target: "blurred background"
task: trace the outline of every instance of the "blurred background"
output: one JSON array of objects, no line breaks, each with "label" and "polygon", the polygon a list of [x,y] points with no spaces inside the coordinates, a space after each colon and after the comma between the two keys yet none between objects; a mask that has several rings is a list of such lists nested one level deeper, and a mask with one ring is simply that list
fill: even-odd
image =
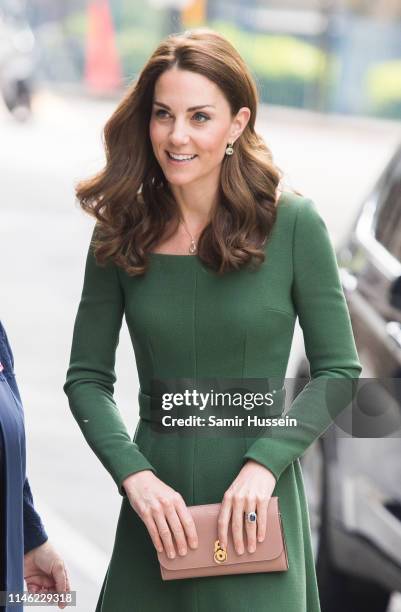
[{"label": "blurred background", "polygon": [[[94,221],[82,214],[74,199],[74,184],[103,167],[102,129],[124,91],[134,79],[159,41],[169,33],[206,25],[226,35],[246,60],[257,82],[261,101],[257,125],[284,174],[284,183],[313,199],[325,220],[336,248],[360,356],[367,376],[399,376],[401,364],[401,302],[380,303],[400,290],[401,249],[390,248],[401,234],[401,156],[392,157],[401,140],[401,3],[397,0],[135,0],[69,0],[0,0],[0,182],[1,316],[14,350],[16,372],[25,406],[28,446],[28,472],[37,506],[52,541],[68,565],[79,612],[93,611],[111,553],[121,500],[113,482],[88,447],[70,413],[62,389],[68,364],[73,324],[82,287],[84,264]],[[303,459],[322,600],[322,612],[340,609],[345,612],[401,612],[401,484],[399,439],[333,441],[328,438]],[[116,399],[130,432],[134,432],[138,416],[137,398],[138,382],[133,349],[124,323],[118,349]],[[287,377],[306,376],[302,332],[297,324]],[[390,226],[385,237],[377,232],[374,219],[381,217]],[[383,360],[385,346],[393,360]]]},{"label": "blurred background", "polygon": [[[203,24],[207,24],[227,35],[247,61],[258,82],[262,102],[313,110],[399,119],[401,115],[401,41],[400,32],[401,4],[396,0],[233,0],[188,0],[112,0],[100,2],[49,0],[3,0],[0,4],[4,13],[18,23],[28,23],[33,33],[38,61],[36,77],[39,82],[55,85],[66,84],[109,90],[122,85],[136,75],[159,40],[168,33]],[[101,46],[108,65],[107,73],[96,74]]]}]

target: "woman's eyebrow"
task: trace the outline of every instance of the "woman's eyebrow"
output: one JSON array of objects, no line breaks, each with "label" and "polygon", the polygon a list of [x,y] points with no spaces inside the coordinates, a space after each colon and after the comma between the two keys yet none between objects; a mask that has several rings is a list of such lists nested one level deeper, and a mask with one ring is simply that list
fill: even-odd
[{"label": "woman's eyebrow", "polygon": [[[188,108],[187,111],[193,111],[208,107],[215,108],[215,106],[214,105],[206,104],[202,104],[204,105],[199,105],[193,106]],[[160,106],[168,110],[171,110],[171,108],[167,105],[163,103],[156,101],[154,101],[153,104]]]}]

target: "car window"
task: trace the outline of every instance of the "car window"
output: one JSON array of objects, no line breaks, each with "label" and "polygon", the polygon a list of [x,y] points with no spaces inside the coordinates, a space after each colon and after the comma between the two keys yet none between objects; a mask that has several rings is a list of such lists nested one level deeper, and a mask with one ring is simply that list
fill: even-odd
[{"label": "car window", "polygon": [[375,226],[375,237],[397,260],[401,262],[401,175],[398,175],[397,179],[392,181],[382,195],[381,202],[378,209],[378,214]]}]

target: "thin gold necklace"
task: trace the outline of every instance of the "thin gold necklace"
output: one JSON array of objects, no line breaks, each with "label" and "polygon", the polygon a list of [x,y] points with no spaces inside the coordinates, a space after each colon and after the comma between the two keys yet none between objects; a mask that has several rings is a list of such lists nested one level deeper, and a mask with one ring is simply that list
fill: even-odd
[{"label": "thin gold necklace", "polygon": [[181,221],[186,231],[190,238],[191,242],[190,241],[189,252],[191,254],[193,254],[197,252],[197,246],[195,241],[192,235],[189,231],[183,218],[181,218]]}]

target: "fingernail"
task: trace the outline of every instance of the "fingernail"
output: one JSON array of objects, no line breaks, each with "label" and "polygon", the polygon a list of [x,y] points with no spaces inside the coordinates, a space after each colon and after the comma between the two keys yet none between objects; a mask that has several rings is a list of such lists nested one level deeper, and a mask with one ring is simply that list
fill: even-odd
[{"label": "fingernail", "polygon": [[248,552],[251,553],[255,552],[256,548],[254,546],[250,546],[252,547],[249,547]]},{"label": "fingernail", "polygon": [[238,554],[241,555],[244,553],[244,550],[245,549],[241,548],[238,550]]},{"label": "fingernail", "polygon": [[196,540],[192,540],[190,544],[192,546],[190,547],[196,548],[198,545],[198,541]]},{"label": "fingernail", "polygon": [[172,559],[173,558],[175,558],[175,554],[173,552],[169,552],[168,555],[168,557]]},{"label": "fingernail", "polygon": [[179,550],[179,554],[181,555],[185,555],[187,551],[186,550],[185,548],[180,548]]}]

